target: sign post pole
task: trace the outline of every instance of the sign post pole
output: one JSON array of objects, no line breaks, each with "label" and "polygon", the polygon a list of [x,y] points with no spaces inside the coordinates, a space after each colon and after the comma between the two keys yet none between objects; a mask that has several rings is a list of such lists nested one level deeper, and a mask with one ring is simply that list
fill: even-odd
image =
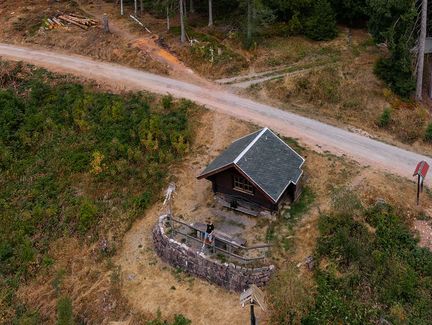
[{"label": "sign post pole", "polygon": [[419,178],[421,177],[419,173],[418,177],[417,192],[417,205],[419,205],[420,189],[421,184],[420,186],[421,179]]},{"label": "sign post pole", "polygon": [[251,325],[256,325],[256,319],[254,311],[254,305],[253,301],[251,301],[250,306],[250,315]]},{"label": "sign post pole", "polygon": [[426,161],[422,161],[417,164],[417,165],[415,170],[413,176],[417,176],[418,183],[417,186],[417,205],[419,205],[420,194],[423,190],[423,183],[429,169],[429,165]]}]

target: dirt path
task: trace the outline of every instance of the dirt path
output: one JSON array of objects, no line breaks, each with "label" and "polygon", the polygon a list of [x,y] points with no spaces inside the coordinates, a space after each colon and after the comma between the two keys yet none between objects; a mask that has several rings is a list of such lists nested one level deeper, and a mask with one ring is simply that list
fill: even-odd
[{"label": "dirt path", "polygon": [[166,65],[171,76],[175,78],[183,78],[195,83],[200,83],[205,82],[205,79],[196,74],[193,70],[187,67],[174,55],[166,49],[162,47],[158,44],[158,40],[159,36],[153,32],[149,33],[142,28],[142,32],[131,31],[130,25],[132,21],[129,17],[129,13],[125,8],[125,15],[122,17],[118,15],[118,7],[104,1],[97,1],[91,4],[80,1],[77,1],[81,10],[96,18],[101,21],[103,17],[103,13],[108,13],[109,19],[110,32],[119,36],[124,40],[128,41],[132,46],[139,49],[150,56],[154,60]]},{"label": "dirt path", "polygon": [[429,157],[377,141],[364,136],[301,116],[291,113],[238,96],[221,87],[207,83],[201,86],[148,73],[110,63],[100,62],[78,56],[61,54],[4,44],[0,44],[0,56],[14,60],[22,60],[60,72],[68,72],[93,79],[106,84],[120,88],[131,90],[146,90],[161,94],[171,93],[175,97],[188,99],[225,114],[263,126],[269,127],[287,136],[299,139],[302,143],[313,149],[327,150],[338,155],[345,155],[365,165],[369,165],[411,179],[412,172],[418,161],[423,160],[431,161]]},{"label": "dirt path", "polygon": [[253,85],[259,84],[268,81],[282,78],[288,76],[292,77],[297,75],[303,74],[312,70],[318,70],[323,69],[333,64],[329,62],[321,62],[309,63],[301,62],[290,65],[284,66],[277,68],[271,69],[266,71],[241,75],[234,77],[215,80],[216,83],[223,85],[230,85],[234,87],[241,88],[245,89]]}]

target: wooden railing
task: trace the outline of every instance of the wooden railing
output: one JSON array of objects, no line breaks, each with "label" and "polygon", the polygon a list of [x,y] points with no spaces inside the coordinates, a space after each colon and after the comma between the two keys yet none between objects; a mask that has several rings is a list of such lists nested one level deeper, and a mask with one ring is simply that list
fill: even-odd
[{"label": "wooden railing", "polygon": [[[269,249],[273,246],[270,244],[263,244],[248,246],[241,245],[233,241],[228,240],[215,236],[211,244],[206,244],[207,247],[213,254],[218,253],[231,257],[243,264],[248,264],[256,262],[264,262],[266,261]],[[167,215],[167,222],[169,223],[171,232],[169,234],[172,238],[178,235],[184,236],[186,238],[199,243],[203,245],[204,232],[196,227],[173,217],[172,215]],[[190,230],[189,234],[181,231],[180,227],[176,227],[176,225],[180,225]],[[257,252],[257,257],[249,257],[245,255],[251,252]],[[219,247],[222,243],[226,248]],[[195,236],[191,235],[193,232]]]}]

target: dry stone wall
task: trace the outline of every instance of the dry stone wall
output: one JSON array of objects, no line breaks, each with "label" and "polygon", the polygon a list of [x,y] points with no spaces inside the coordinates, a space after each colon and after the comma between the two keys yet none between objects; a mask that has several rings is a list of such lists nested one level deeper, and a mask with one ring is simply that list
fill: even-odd
[{"label": "dry stone wall", "polygon": [[191,249],[186,245],[176,241],[166,236],[164,223],[167,216],[161,216],[153,231],[153,239],[156,252],[163,261],[174,267],[177,267],[192,275],[196,276],[223,287],[231,291],[241,292],[252,284],[262,287],[266,285],[274,271],[274,265],[258,268],[247,268],[235,265],[231,263],[222,263],[208,258],[204,255]]}]

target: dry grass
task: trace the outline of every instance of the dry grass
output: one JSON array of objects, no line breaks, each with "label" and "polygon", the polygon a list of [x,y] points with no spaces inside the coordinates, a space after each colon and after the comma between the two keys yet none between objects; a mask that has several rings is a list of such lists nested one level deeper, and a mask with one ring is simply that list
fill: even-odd
[{"label": "dry grass", "polygon": [[130,40],[116,33],[104,33],[100,25],[86,31],[74,26],[52,30],[40,30],[44,19],[53,17],[57,12],[71,12],[90,16],[81,10],[77,2],[73,1],[49,2],[24,0],[20,2],[6,0],[1,3],[0,10],[0,41],[9,43],[22,44],[51,48],[77,54],[89,56],[93,58],[122,64],[156,73],[167,74],[168,70],[165,65],[152,59],[148,54],[133,46]]},{"label": "dry grass", "polygon": [[[249,88],[248,94],[277,106],[342,127],[350,126],[353,131],[376,137],[388,142],[398,144],[403,143],[408,148],[423,152],[432,152],[432,147],[423,140],[427,124],[430,119],[429,111],[422,106],[404,102],[391,93],[373,73],[373,67],[380,54],[379,50],[372,44],[366,33],[359,31],[354,31],[351,46],[347,42],[344,35],[331,42],[339,55],[333,57],[333,64],[326,65],[296,76],[288,76],[281,80],[274,80]],[[388,125],[381,127],[379,122],[384,109],[391,109],[391,119]]]}]

